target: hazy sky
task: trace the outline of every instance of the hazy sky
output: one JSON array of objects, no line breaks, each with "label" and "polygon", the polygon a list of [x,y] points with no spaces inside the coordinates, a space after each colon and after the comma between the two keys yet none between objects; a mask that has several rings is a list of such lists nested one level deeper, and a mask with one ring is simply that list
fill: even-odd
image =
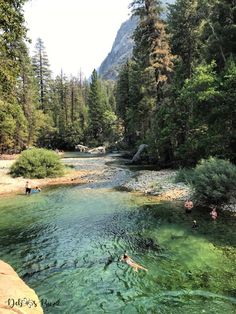
[{"label": "hazy sky", "polygon": [[35,41],[39,36],[43,40],[47,51],[51,68],[54,74],[58,74],[62,69],[68,75],[72,74],[77,75],[81,69],[88,78],[94,68],[98,68],[101,63],[110,51],[117,32],[122,22],[128,19],[129,15],[129,11],[128,6],[131,0],[31,0],[25,6],[25,13],[26,23],[29,30],[28,37],[32,39],[32,44],[29,50],[34,51]]}]

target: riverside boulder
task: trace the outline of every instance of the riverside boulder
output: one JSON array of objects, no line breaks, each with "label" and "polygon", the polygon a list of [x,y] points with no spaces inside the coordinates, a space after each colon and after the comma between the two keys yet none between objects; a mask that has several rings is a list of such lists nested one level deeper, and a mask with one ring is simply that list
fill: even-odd
[{"label": "riverside boulder", "polygon": [[1,260],[0,261],[0,314],[12,314],[16,313],[21,314],[43,314],[43,311],[39,301],[38,297],[33,289],[29,288],[24,282],[18,275],[11,266]]}]

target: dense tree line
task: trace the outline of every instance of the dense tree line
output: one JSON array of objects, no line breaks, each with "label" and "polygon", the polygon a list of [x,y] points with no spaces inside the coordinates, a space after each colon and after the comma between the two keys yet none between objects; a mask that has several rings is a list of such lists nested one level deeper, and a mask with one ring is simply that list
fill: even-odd
[{"label": "dense tree line", "polygon": [[162,7],[160,1],[154,0],[134,0],[131,5],[134,14],[139,15],[140,21],[134,35],[135,45],[132,59],[122,68],[117,84],[117,113],[123,122],[125,141],[131,148],[143,142],[149,143],[149,156],[154,160],[165,165],[173,165],[177,164],[188,165],[195,164],[199,159],[214,156],[235,161],[235,108],[236,96],[235,92],[236,78],[236,1],[216,0],[207,1],[203,0],[176,0],[175,4],[169,5],[167,15],[162,13]]},{"label": "dense tree line", "polygon": [[67,149],[73,149],[75,145],[79,143],[99,145],[116,139],[117,119],[115,113],[114,84],[101,81],[94,70],[90,83],[85,79],[81,73],[76,77],[68,77],[62,72],[53,79],[50,69],[50,65],[43,40],[39,38],[36,42],[34,56],[30,57],[27,47],[27,33],[24,23],[23,7],[26,0],[0,1],[0,152],[18,152],[27,147],[32,146]]},{"label": "dense tree line", "polygon": [[76,77],[67,77],[63,71],[53,79],[45,47],[42,38],[37,41],[32,59],[27,49],[27,33],[24,24],[23,6],[26,0],[0,1],[0,152],[19,151],[28,146],[34,146],[67,149],[72,149],[76,144],[97,145],[116,142],[122,136],[127,147],[132,149],[143,143],[149,144],[148,155],[149,159],[164,165],[193,165],[200,159],[212,156],[229,159],[235,162],[235,143],[236,61],[236,1],[216,0],[177,0],[164,12],[160,0],[134,0],[131,4],[133,14],[139,16],[139,24],[134,33],[135,44],[132,57],[122,68],[117,82],[102,81],[95,70],[88,82],[81,73]]}]

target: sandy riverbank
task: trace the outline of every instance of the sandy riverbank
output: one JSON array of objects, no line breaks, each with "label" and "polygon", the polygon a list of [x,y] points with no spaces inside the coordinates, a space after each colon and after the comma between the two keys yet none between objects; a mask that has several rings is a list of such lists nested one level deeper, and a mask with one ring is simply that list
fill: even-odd
[{"label": "sandy riverbank", "polygon": [[[37,186],[42,187],[55,185],[78,184],[87,183],[89,180],[87,176],[92,175],[96,175],[97,172],[93,170],[77,170],[71,169],[66,171],[65,176],[56,178],[34,179],[30,179],[31,184],[32,188]],[[20,177],[16,178],[12,178],[9,174],[9,170],[14,160],[0,160],[0,196],[22,192],[23,194],[25,191],[25,186],[27,179]]]},{"label": "sandy riverbank", "polygon": [[[172,170],[168,170],[154,171],[144,170],[132,172],[127,168],[122,168],[118,165],[106,164],[113,161],[113,157],[108,156],[101,157],[83,158],[70,158],[62,159],[66,166],[76,167],[76,169],[71,168],[67,168],[66,173],[63,177],[56,178],[34,179],[30,179],[31,185],[33,188],[37,186],[41,187],[56,185],[71,185],[84,184],[88,183],[89,187],[108,186],[109,188],[116,187],[132,192],[147,195],[160,201],[184,200],[190,196],[190,188],[184,184],[180,183],[175,183],[174,179],[176,172]],[[9,170],[14,160],[5,160],[8,158],[0,160],[0,195],[2,196],[14,193],[24,193],[27,179],[21,177],[17,178],[12,178],[9,174]]]}]

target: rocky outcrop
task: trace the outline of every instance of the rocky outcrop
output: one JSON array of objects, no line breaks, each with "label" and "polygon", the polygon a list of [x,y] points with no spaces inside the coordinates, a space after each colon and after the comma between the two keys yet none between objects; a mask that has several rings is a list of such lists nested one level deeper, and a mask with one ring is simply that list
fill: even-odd
[{"label": "rocky outcrop", "polygon": [[80,152],[88,152],[89,148],[86,146],[78,144],[78,145],[75,146],[75,150],[79,151]]},{"label": "rocky outcrop", "polygon": [[87,151],[91,154],[105,154],[106,152],[106,148],[104,146],[100,146],[89,150]]},{"label": "rocky outcrop", "polygon": [[[126,63],[129,58],[131,58],[133,49],[134,43],[133,37],[134,31],[138,24],[138,17],[136,16],[131,18],[123,23],[118,31],[114,42],[111,50],[100,66],[99,70],[99,74],[103,79],[112,80],[116,80],[118,76],[121,66]],[[165,7],[169,4],[174,3],[176,0],[163,0],[162,3]],[[164,10],[162,16],[165,20],[166,16],[166,11]]]},{"label": "rocky outcrop", "polygon": [[41,307],[40,302],[36,294],[33,289],[29,288],[20,278],[11,266],[4,262],[0,260],[0,314],[16,314],[14,313],[22,314],[43,314],[43,311]]},{"label": "rocky outcrop", "polygon": [[117,33],[114,43],[110,52],[101,65],[99,69],[99,74],[103,79],[114,80],[117,78],[120,68],[132,55],[132,53],[134,42],[132,37],[135,29],[138,23],[138,17],[131,17],[130,19],[123,23]]}]

